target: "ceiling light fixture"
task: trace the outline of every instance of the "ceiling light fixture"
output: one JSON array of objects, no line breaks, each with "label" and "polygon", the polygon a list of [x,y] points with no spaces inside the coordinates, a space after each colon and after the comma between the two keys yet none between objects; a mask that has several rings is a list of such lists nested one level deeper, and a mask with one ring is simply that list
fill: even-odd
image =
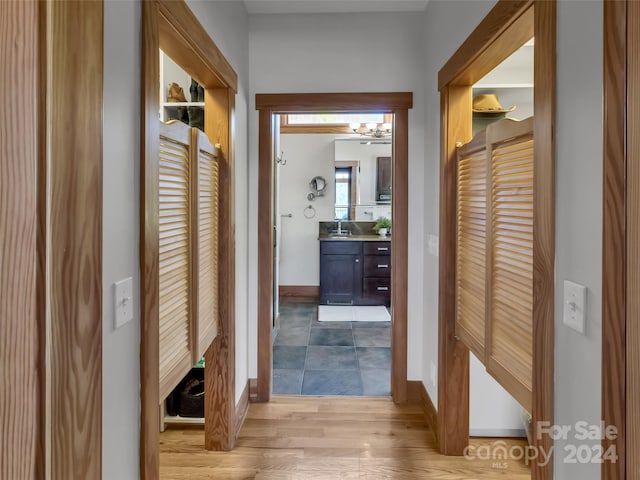
[{"label": "ceiling light fixture", "polygon": [[353,122],[348,125],[352,131],[362,136],[368,136],[376,138],[380,138],[392,135],[392,123],[386,123],[378,124],[374,122],[366,123],[365,126],[366,130],[363,131],[361,123]]}]

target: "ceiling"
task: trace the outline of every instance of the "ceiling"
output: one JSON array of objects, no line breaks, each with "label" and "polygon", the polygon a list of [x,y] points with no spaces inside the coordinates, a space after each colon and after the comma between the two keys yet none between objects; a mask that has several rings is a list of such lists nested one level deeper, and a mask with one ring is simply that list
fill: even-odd
[{"label": "ceiling", "polygon": [[427,4],[428,0],[244,0],[247,10],[249,14],[271,14],[316,13],[353,13],[376,12],[407,12],[424,11]]}]

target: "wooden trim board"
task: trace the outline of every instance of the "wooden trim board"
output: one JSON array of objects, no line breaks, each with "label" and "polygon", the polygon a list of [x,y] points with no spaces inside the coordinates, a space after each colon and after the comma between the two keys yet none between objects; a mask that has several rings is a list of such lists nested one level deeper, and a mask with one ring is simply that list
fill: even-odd
[{"label": "wooden trim board", "polygon": [[235,408],[234,429],[234,438],[237,438],[245,419],[248,412],[249,405],[250,401],[250,380],[247,380],[247,382],[240,398],[237,403]]},{"label": "wooden trim board", "polygon": [[510,0],[499,2],[487,15],[440,70],[438,76],[439,91],[447,85],[464,85],[471,86],[492,70],[534,35],[532,0]]},{"label": "wooden trim board", "polygon": [[424,415],[426,423],[433,433],[435,442],[437,448],[437,442],[439,437],[438,432],[438,414],[431,398],[427,391],[423,382],[419,380],[411,380],[407,382],[407,387],[408,395],[407,399],[409,403],[420,405]]},{"label": "wooden trim board", "polygon": [[603,462],[601,471],[603,480],[614,480],[626,478],[627,449],[626,408],[627,382],[627,352],[626,347],[627,309],[627,221],[626,217],[627,187],[626,181],[627,157],[626,133],[627,123],[627,1],[604,2],[604,66],[603,186],[602,333],[602,418],[606,424],[617,426],[618,434],[615,439],[603,439],[602,445],[605,452],[613,446],[618,457],[617,462]]},{"label": "wooden trim board", "polygon": [[[535,144],[536,192],[546,192],[537,195],[536,204],[534,255],[533,408],[533,420],[553,422],[554,326],[554,264],[555,218],[554,181],[555,149],[554,142],[555,110],[555,41],[556,1],[512,1],[500,0],[439,72],[439,83],[441,95],[441,189],[440,212],[439,374],[438,424],[440,452],[451,455],[461,455],[468,442],[469,392],[469,361],[467,348],[455,338],[455,198],[456,194],[454,153],[456,142],[468,142],[471,137],[471,86],[535,34]],[[553,478],[553,461],[544,466],[533,464],[531,477],[538,480]],[[536,444],[547,449],[551,439],[544,436]]]},{"label": "wooden trim board", "polygon": [[626,203],[626,285],[626,405],[626,439],[626,471],[628,480],[640,480],[640,459],[636,453],[640,450],[640,347],[640,325],[637,321],[640,317],[640,134],[640,61],[637,56],[640,45],[640,4],[636,2],[628,2],[627,7],[627,122],[626,132],[627,136]]},{"label": "wooden trim board", "polygon": [[272,348],[273,238],[272,220],[273,170],[272,136],[273,132],[273,114],[322,111],[361,113],[374,112],[394,113],[393,194],[394,235],[392,242],[393,267],[392,274],[392,332],[391,387],[393,400],[398,403],[407,402],[407,338],[408,224],[408,108],[412,107],[413,97],[411,93],[326,93],[304,94],[256,94],[256,108],[259,112],[258,199],[258,305],[269,305],[271,308],[260,308],[258,312],[258,374],[257,401],[268,402],[271,396]]},{"label": "wooden trim board", "polygon": [[39,111],[45,103],[41,97],[41,69],[38,46],[42,38],[39,27],[40,11],[36,2],[1,2],[0,16],[3,20],[0,30],[3,38],[12,40],[0,43],[0,79],[6,96],[3,115],[0,119],[0,188],[2,195],[0,214],[0,285],[3,294],[0,298],[0,377],[3,381],[0,396],[0,416],[2,423],[0,434],[0,478],[44,478],[44,416],[45,410],[43,341],[46,336],[44,282],[42,261],[45,248],[41,227],[46,225],[46,182],[42,183],[40,176],[46,172],[46,157],[42,163],[40,157],[45,136],[38,133],[42,127]]},{"label": "wooden trim board", "polygon": [[287,285],[279,285],[279,295],[282,297],[305,297],[309,298],[315,297],[319,298],[319,286],[311,286],[303,285],[305,286]]},{"label": "wooden trim board", "polygon": [[470,87],[448,86],[441,90],[441,139],[439,247],[439,322],[438,405],[438,431],[440,436],[438,442],[442,454],[449,455],[461,455],[468,444],[469,420],[469,353],[464,344],[455,337],[455,325],[456,209],[456,176],[457,164],[456,143],[468,141],[471,137],[471,111],[472,99]]},{"label": "wooden trim board", "polygon": [[[103,2],[89,2],[3,2],[0,7],[2,37],[12,39],[0,47],[3,69],[0,75],[7,96],[0,128],[0,189],[3,198],[0,213],[0,286],[4,294],[0,300],[0,370],[4,383],[0,411],[3,423],[0,435],[0,478],[101,478],[102,406],[102,202]],[[82,102],[70,102],[65,99],[80,97]]]},{"label": "wooden trim board", "polygon": [[[47,452],[50,456],[47,472],[52,478],[100,478],[102,437],[102,187],[103,78],[103,2],[50,2],[42,7],[47,16],[47,133],[48,222],[47,275],[47,407]],[[70,98],[81,98],[82,102],[69,102]]]},{"label": "wooden trim board", "polygon": [[[550,436],[538,431],[538,426],[545,422],[554,423],[554,394],[555,344],[554,340],[555,276],[555,150],[556,85],[556,1],[536,0],[533,7],[535,40],[534,51],[535,62],[534,77],[534,215],[533,238],[533,328],[532,379],[532,436],[534,445],[541,451],[552,452],[554,443]],[[537,480],[551,480],[553,476],[553,459],[546,466],[538,462],[532,462],[532,479]]]}]

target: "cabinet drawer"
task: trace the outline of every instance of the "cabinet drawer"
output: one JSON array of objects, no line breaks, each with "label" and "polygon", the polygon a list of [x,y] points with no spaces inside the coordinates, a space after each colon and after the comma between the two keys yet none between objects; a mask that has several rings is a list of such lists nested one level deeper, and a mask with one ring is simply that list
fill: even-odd
[{"label": "cabinet drawer", "polygon": [[380,296],[389,295],[391,289],[390,282],[390,278],[382,278],[370,277],[364,279],[363,286],[363,296]]},{"label": "cabinet drawer", "polygon": [[364,255],[390,255],[391,251],[391,245],[390,241],[382,241],[380,242],[373,241],[369,242],[364,242]]},{"label": "cabinet drawer", "polygon": [[348,241],[321,241],[320,248],[320,254],[356,255],[361,253],[361,242],[357,241]]},{"label": "cabinet drawer", "polygon": [[388,255],[366,255],[364,258],[364,277],[380,277],[389,278],[391,270],[391,257]]}]

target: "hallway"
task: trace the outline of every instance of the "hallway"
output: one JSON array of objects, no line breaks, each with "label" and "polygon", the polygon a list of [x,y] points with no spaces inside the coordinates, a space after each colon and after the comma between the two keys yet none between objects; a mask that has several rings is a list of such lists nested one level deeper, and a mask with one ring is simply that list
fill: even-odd
[{"label": "hallway", "polygon": [[[511,480],[530,479],[529,468],[520,460],[467,460],[463,457],[445,457],[437,453],[431,433],[424,423],[423,414],[417,405],[396,406],[387,398],[325,397],[294,397],[278,396],[270,403],[250,405],[247,417],[238,437],[236,448],[231,452],[208,452],[203,449],[203,432],[201,428],[169,429],[160,435],[160,468],[162,479],[290,479],[434,479],[450,480],[507,478]],[[489,444],[494,440],[471,440],[471,445]],[[507,445],[525,445],[521,440],[508,440]]]}]

